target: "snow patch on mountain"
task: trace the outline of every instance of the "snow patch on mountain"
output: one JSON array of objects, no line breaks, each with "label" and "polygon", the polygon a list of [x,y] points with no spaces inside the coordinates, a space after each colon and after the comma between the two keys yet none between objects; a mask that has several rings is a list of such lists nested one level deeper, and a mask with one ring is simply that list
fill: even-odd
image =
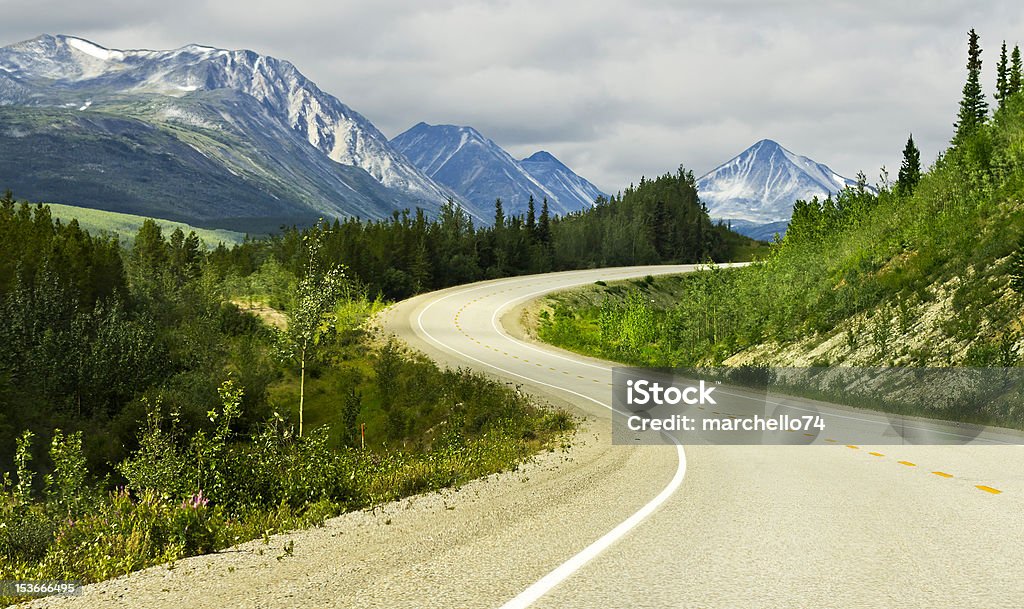
[{"label": "snow patch on mountain", "polygon": [[493,209],[495,198],[501,198],[506,214],[522,214],[526,209],[530,198],[534,198],[536,211],[539,212],[543,199],[547,199],[551,213],[563,214],[592,206],[596,197],[603,195],[596,187],[574,173],[551,154],[543,151],[519,162],[497,144],[470,126],[432,125],[421,122],[391,140],[392,144],[429,176],[462,195],[476,207],[483,210]]},{"label": "snow patch on mountain", "polygon": [[123,60],[125,56],[123,52],[107,49],[83,39],[71,37],[65,37],[66,41],[69,46],[79,51],[102,61]]},{"label": "snow patch on mountain", "polygon": [[0,49],[0,103],[27,103],[38,106],[66,104],[70,95],[77,106],[91,99],[96,109],[106,101],[117,104],[126,95],[151,95],[179,97],[227,89],[247,94],[262,104],[263,110],[336,162],[361,168],[384,185],[430,203],[433,208],[448,198],[460,199],[454,192],[437,184],[390,146],[385,136],[367,119],[308,80],[292,63],[246,50],[231,51],[193,44],[169,51],[108,49],[79,37],[46,35]]},{"label": "snow patch on mountain", "polygon": [[788,221],[791,216],[793,203],[799,199],[808,200],[814,197],[822,198],[856,185],[855,181],[841,176],[825,165],[789,151],[774,141],[765,139],[758,142],[740,154],[700,178],[697,183],[700,198],[708,208],[712,219],[738,219],[760,224]]},{"label": "snow patch on mountain", "polygon": [[561,206],[566,209],[585,209],[593,206],[598,198],[607,196],[594,185],[574,172],[555,157],[547,151],[539,151],[520,161],[520,165],[552,193]]}]

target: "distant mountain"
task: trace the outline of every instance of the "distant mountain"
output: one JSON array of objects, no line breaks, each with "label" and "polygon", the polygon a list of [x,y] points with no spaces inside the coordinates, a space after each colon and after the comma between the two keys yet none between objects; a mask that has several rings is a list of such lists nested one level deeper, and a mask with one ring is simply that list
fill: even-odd
[{"label": "distant mountain", "polygon": [[391,144],[431,178],[460,194],[478,209],[493,209],[495,198],[501,198],[506,213],[519,214],[525,211],[530,195],[534,198],[539,212],[542,199],[547,198],[551,212],[561,214],[592,206],[596,197],[602,194],[596,187],[576,174],[547,152],[539,152],[520,162],[495,143],[471,127],[447,125],[431,125],[421,122],[391,140]]},{"label": "distant mountain", "polygon": [[528,157],[519,161],[520,165],[554,196],[560,207],[570,211],[589,208],[593,205],[597,197],[608,197],[594,185],[574,172],[555,157],[546,151],[539,151]]},{"label": "distant mountain", "polygon": [[193,45],[170,51],[112,50],[76,37],[46,35],[0,49],[0,186],[13,188],[19,196],[235,229],[281,221],[300,222],[319,216],[387,217],[393,211],[417,205],[433,212],[449,197],[461,202],[459,195],[433,181],[395,149],[371,122],[305,78],[291,63],[246,50],[232,51]]},{"label": "distant mountain", "polygon": [[799,199],[808,200],[815,196],[822,198],[857,183],[853,180],[841,176],[825,165],[791,152],[772,140],[765,139],[758,142],[737,156],[700,178],[697,183],[699,196],[706,205],[712,218],[745,220],[756,225],[778,222],[788,222],[791,216],[793,203]]},{"label": "distant mountain", "polygon": [[733,231],[759,241],[772,242],[778,234],[780,238],[786,234],[789,220],[767,223],[759,223],[736,219],[721,219],[717,221],[724,223]]}]

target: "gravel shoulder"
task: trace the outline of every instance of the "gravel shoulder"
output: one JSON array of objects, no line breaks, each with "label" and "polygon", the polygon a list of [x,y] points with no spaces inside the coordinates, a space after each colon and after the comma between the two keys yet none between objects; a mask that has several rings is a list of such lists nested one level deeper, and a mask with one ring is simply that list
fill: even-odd
[{"label": "gravel shoulder", "polygon": [[[269,541],[255,540],[213,554],[189,558],[84,587],[81,597],[52,597],[31,602],[30,607],[200,608],[205,607],[261,608],[306,606],[327,607],[494,607],[509,600],[557,565],[624,520],[664,487],[674,472],[674,462],[665,451],[611,445],[606,420],[539,387],[525,387],[528,392],[581,416],[580,426],[567,449],[541,453],[512,471],[491,475],[457,488],[416,496],[330,519],[323,526],[272,536]],[[411,330],[413,303],[401,303],[384,312],[384,329],[443,364],[466,365],[442,352],[433,352]],[[523,334],[521,311],[504,317],[514,334]]]}]

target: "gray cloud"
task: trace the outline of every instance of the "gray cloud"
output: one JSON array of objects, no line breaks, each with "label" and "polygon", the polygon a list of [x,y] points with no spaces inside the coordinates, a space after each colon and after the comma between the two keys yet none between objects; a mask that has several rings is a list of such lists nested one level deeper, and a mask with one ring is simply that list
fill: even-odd
[{"label": "gray cloud", "polygon": [[955,0],[919,3],[722,0],[680,3],[667,0],[636,2],[466,1],[444,0],[429,3],[248,0],[244,2],[187,0],[157,4],[129,1],[5,0],[0,42],[10,43],[44,33],[73,33],[114,48],[171,48],[194,42],[229,48],[249,48],[291,61],[322,87],[368,117],[391,137],[417,122],[471,124],[519,157],[546,148],[604,189],[613,192],[640,178],[686,166],[701,175],[761,138],[771,138],[848,176],[862,169],[874,180],[883,164],[895,175],[907,133],[912,130],[926,160],[933,159],[950,137],[964,75],[965,31],[974,26],[982,36],[987,87],[990,91],[999,41],[1023,42],[1024,14],[1014,2],[971,3]]}]

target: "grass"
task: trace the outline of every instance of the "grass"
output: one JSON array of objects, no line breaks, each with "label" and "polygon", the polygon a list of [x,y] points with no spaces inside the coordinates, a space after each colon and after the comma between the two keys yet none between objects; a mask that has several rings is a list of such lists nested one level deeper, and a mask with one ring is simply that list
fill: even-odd
[{"label": "grass", "polygon": [[[77,219],[81,227],[92,234],[109,233],[116,234],[122,243],[129,244],[146,218],[142,216],[53,203],[47,204],[50,208],[53,217],[61,219],[65,223],[73,219]],[[193,230],[208,248],[214,248],[219,242],[229,246],[243,242],[246,234],[227,230],[198,228],[184,223],[153,218],[161,227],[165,235],[169,235],[174,229],[180,228],[186,235]]]},{"label": "grass", "polygon": [[[460,485],[485,475],[510,470],[540,451],[565,447],[565,436],[576,424],[568,414],[546,408],[511,387],[467,370],[442,370],[430,361],[395,344],[374,342],[359,332],[339,332],[323,360],[307,369],[306,436],[294,436],[298,391],[295,373],[286,371],[270,388],[270,403],[278,412],[243,436],[234,430],[243,404],[240,386],[226,381],[219,390],[222,406],[209,412],[209,427],[189,434],[179,428],[175,414],[150,401],[138,449],[114,467],[124,484],[99,480],[86,468],[81,433],[67,435],[55,431],[48,474],[42,478],[31,465],[31,433],[19,439],[15,473],[0,480],[0,579],[56,579],[94,582],[291,529],[321,524],[328,517],[427,491]],[[361,450],[356,425],[367,423],[368,446]],[[0,598],[1,604],[25,599]]]},{"label": "grass", "polygon": [[[877,193],[851,188],[826,201],[798,205],[786,236],[760,261],[743,269],[712,269],[677,277],[597,285],[553,296],[540,319],[539,337],[556,345],[590,355],[641,366],[687,367],[733,365],[881,367],[885,366],[1002,368],[1020,366],[1024,358],[1024,288],[1014,288],[1011,280],[1024,275],[1024,170],[1024,96],[1015,96],[993,120],[943,154],[910,193],[881,184]],[[919,409],[922,415],[1024,428],[1024,412],[1010,400],[972,405],[944,414]]]}]

